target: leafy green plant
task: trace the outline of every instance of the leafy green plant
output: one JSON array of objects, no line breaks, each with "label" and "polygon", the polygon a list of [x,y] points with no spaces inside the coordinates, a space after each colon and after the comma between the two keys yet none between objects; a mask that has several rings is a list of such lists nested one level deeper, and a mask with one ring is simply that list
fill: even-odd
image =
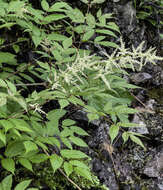
[{"label": "leafy green plant", "polygon": [[[83,141],[82,137],[88,136],[88,133],[76,125],[74,121],[66,117],[67,109],[68,106],[74,105],[76,109],[85,109],[88,113],[89,121],[102,117],[111,123],[109,134],[112,144],[118,135],[121,129],[124,142],[130,139],[145,148],[139,138],[140,135],[126,131],[123,128],[136,126],[128,121],[128,115],[137,112],[137,110],[130,108],[131,100],[128,94],[129,89],[138,87],[127,83],[123,77],[127,73],[125,69],[140,70],[148,61],[153,63],[157,60],[162,60],[152,48],[143,53],[143,43],[139,46],[131,51],[127,49],[121,39],[121,46],[111,42],[110,38],[116,38],[120,33],[117,25],[113,22],[108,22],[112,19],[112,14],[102,14],[101,8],[96,14],[91,9],[95,3],[101,3],[105,1],[101,0],[94,0],[89,2],[86,0],[81,1],[88,5],[87,13],[84,13],[77,8],[72,8],[67,2],[55,2],[51,5],[45,0],[41,0],[41,10],[35,8],[27,1],[12,1],[8,2],[0,0],[0,29],[3,35],[0,40],[0,67],[1,71],[0,76],[0,151],[1,149],[0,161],[2,169],[14,174],[17,169],[19,164],[25,168],[32,172],[35,165],[44,162],[50,162],[53,172],[60,171],[78,190],[80,187],[70,179],[74,176],[85,178],[94,184],[96,180],[91,172],[89,164],[90,158],[83,152],[73,147],[83,147],[87,148],[87,144]],[[83,48],[86,43],[93,45],[97,44],[108,47],[116,48],[111,55],[104,53],[105,57],[100,57]],[[21,51],[27,47],[35,53],[31,59],[21,61]],[[43,108],[50,100],[56,100],[59,104],[59,108],[55,107],[47,111]],[[1,186],[8,181],[11,189],[12,177],[10,174],[1,182]],[[20,36],[13,39],[11,33],[16,30]],[[19,184],[27,184],[25,188],[30,184],[25,181]],[[36,87],[42,86],[41,90]],[[7,38],[4,36],[7,32]]]},{"label": "leafy green plant", "polygon": [[[0,189],[3,190],[11,190],[13,189],[12,184],[12,175],[9,175],[3,179],[0,184]],[[31,190],[39,190],[36,188],[28,188],[28,189],[26,188],[30,185],[31,181],[32,180],[25,180],[21,182],[15,186],[14,190],[26,190],[24,189]]]}]

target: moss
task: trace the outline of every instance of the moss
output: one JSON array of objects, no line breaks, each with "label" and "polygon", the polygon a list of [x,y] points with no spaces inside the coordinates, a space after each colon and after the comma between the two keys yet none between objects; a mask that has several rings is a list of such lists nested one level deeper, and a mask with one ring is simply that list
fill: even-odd
[{"label": "moss", "polygon": [[[31,187],[36,187],[41,190],[45,188],[49,190],[75,190],[77,189],[58,171],[57,171],[54,173],[49,163],[47,161],[46,163],[38,164],[33,166],[34,173],[33,171],[33,173],[26,169],[22,167],[18,168],[16,171],[14,179],[14,185],[15,185],[24,180],[28,179],[32,179]],[[103,189],[105,190],[107,188],[99,184],[98,178],[94,176],[94,182],[90,182],[90,181],[82,177],[75,175],[77,174],[72,174],[70,177],[73,181],[83,189],[87,190],[92,188],[95,190]]]}]

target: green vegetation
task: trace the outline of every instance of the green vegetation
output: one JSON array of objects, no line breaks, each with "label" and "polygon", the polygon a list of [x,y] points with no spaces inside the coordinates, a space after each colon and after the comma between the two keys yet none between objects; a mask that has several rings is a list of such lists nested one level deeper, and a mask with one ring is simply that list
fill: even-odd
[{"label": "green vegetation", "polygon": [[[143,53],[143,43],[135,49],[134,46],[132,50],[126,49],[122,39],[120,45],[111,42],[110,37],[115,38],[120,34],[118,26],[114,23],[112,14],[102,14],[102,10],[98,10],[96,14],[91,13],[91,9],[97,3],[101,3],[104,1],[96,0],[89,4],[86,14],[76,8],[72,8],[67,2],[55,2],[51,5],[46,0],[42,0],[37,9],[27,0],[8,1],[0,0],[0,30],[2,34],[0,38],[0,153],[1,173],[7,171],[13,175],[6,174],[0,185],[3,190],[10,190],[12,185],[12,177],[16,172],[20,165],[33,173],[37,164],[48,162],[51,166],[53,173],[58,171],[71,183],[79,190],[81,185],[77,181],[86,180],[94,186],[99,186],[98,180],[91,172],[89,164],[90,158],[83,152],[73,147],[87,147],[87,145],[82,139],[83,136],[88,136],[89,134],[81,128],[76,126],[76,122],[66,117],[68,110],[68,106],[74,105],[76,109],[85,109],[88,113],[88,117],[90,121],[102,117],[106,120],[109,120],[111,125],[109,133],[112,144],[121,130],[124,142],[130,139],[144,148],[144,146],[136,133],[128,132],[124,128],[135,126],[135,124],[129,122],[128,115],[138,111],[130,107],[131,101],[129,94],[129,89],[138,87],[130,84],[123,79],[123,74],[127,74],[126,69],[139,70],[148,62],[154,62],[161,59],[152,48]],[[82,47],[88,43],[92,45],[97,44],[115,49],[111,55],[104,53],[105,57],[101,57],[93,54],[93,50],[87,50]],[[15,190],[23,189],[34,190],[42,188],[40,187],[30,188],[31,180],[29,178],[12,187]],[[44,107],[51,100],[57,101],[59,106],[45,112]],[[31,53],[30,58],[25,58],[27,52]],[[80,179],[73,182],[74,177]],[[87,0],[81,1],[87,4]]]}]

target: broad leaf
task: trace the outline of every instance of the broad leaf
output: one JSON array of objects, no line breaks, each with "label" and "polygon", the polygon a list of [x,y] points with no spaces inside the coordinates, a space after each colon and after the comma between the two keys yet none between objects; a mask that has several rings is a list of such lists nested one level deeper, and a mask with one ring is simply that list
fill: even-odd
[{"label": "broad leaf", "polygon": [[10,171],[13,175],[15,171],[15,163],[13,159],[9,158],[6,158],[1,160],[2,167],[8,171]]},{"label": "broad leaf", "polygon": [[50,155],[50,162],[54,172],[62,166],[63,161],[62,157],[59,156],[55,154],[54,153],[51,157]]}]

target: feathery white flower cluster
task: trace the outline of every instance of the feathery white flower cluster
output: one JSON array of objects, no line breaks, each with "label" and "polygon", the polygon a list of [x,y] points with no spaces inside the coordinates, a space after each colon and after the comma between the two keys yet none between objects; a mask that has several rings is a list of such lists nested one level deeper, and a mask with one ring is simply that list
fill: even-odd
[{"label": "feathery white flower cluster", "polygon": [[55,73],[55,84],[53,84],[52,89],[62,88],[62,90],[64,90],[63,86],[64,83],[69,86],[77,86],[80,90],[80,84],[82,84],[86,81],[82,78],[87,79],[87,76],[86,71],[91,71],[96,73],[96,76],[91,80],[94,80],[100,78],[104,82],[106,86],[110,89],[110,85],[106,77],[106,75],[119,73],[123,73],[123,69],[127,68],[131,68],[134,72],[138,66],[138,70],[141,70],[144,65],[149,62],[155,64],[156,59],[157,60],[163,60],[163,58],[156,56],[156,52],[154,48],[151,48],[144,52],[143,49],[144,42],[143,42],[136,48],[132,47],[132,51],[131,51],[127,48],[125,48],[125,45],[122,40],[120,40],[121,44],[120,47],[114,51],[111,55],[109,55],[105,53],[107,59],[103,60],[97,60],[95,59],[95,55],[89,56],[85,55],[84,57],[77,56],[76,60],[72,63],[68,64],[65,70],[63,70],[59,69],[59,71]]}]

